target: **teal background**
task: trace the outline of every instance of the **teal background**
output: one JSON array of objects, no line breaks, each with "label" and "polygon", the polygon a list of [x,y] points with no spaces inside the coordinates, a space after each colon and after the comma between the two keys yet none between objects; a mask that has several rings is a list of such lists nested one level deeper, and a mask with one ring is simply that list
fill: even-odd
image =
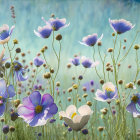
[{"label": "teal background", "polygon": [[[55,65],[56,61],[51,49],[52,36],[47,39],[43,39],[36,36],[33,31],[35,29],[37,30],[38,26],[42,26],[46,24],[41,20],[42,15],[47,21],[49,19],[51,14],[54,13],[57,17],[62,18],[66,18],[68,23],[70,23],[70,26],[55,33],[55,34],[60,33],[63,35],[62,45],[61,66],[60,71],[64,71],[59,74],[67,76],[71,74],[71,72],[66,72],[66,65],[69,61],[69,59],[73,57],[74,54],[79,54],[92,58],[92,52],[91,48],[82,45],[77,42],[81,41],[83,37],[93,33],[97,33],[100,36],[103,32],[104,36],[102,40],[103,44],[101,51],[103,57],[107,53],[106,49],[112,47],[113,47],[113,43],[111,35],[113,31],[109,24],[108,20],[109,18],[114,19],[118,19],[123,18],[130,21],[137,26],[131,31],[121,35],[118,39],[123,41],[124,38],[128,38],[127,39],[126,47],[128,47],[132,41],[136,32],[136,31],[140,29],[139,14],[140,16],[140,4],[138,1],[126,0],[38,0],[0,0],[0,25],[5,24],[12,26],[14,23],[11,17],[10,5],[14,5],[15,9],[16,21],[15,28],[12,35],[10,42],[11,44],[13,39],[18,39],[20,43],[16,46],[21,48],[24,53],[28,50],[32,51],[30,55],[28,55],[27,59],[32,60],[44,45],[47,45],[49,48],[46,54],[47,59],[50,63]],[[127,65],[129,63],[135,63],[135,55],[134,51],[131,51],[127,60],[123,65]],[[97,79],[95,73],[93,74],[93,70],[90,70],[88,75],[92,74],[92,79]],[[121,73],[123,78],[126,74],[127,67],[122,69]],[[132,74],[128,74],[126,77],[127,79],[131,78]],[[58,44],[59,43],[55,42],[55,48],[58,49]],[[98,69],[100,72],[103,68],[99,65]],[[96,60],[100,60],[96,52]],[[133,73],[135,66],[129,71]],[[139,43],[139,35],[136,42]],[[120,43],[118,43],[116,48],[118,49]],[[122,51],[122,55],[127,51]],[[78,71],[80,74],[81,67]],[[110,60],[109,56],[107,59]],[[129,60],[131,56],[131,61]]]}]

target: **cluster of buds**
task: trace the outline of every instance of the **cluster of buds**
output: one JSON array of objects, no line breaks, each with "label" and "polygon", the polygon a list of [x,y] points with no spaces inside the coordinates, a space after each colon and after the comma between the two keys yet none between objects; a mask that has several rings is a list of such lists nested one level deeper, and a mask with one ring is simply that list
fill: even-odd
[{"label": "cluster of buds", "polygon": [[15,13],[15,11],[14,6],[11,6],[10,8],[11,12],[11,16],[13,19],[14,23],[16,23],[15,18],[16,18]]},{"label": "cluster of buds", "polygon": [[107,71],[110,72],[108,71],[113,72],[113,70],[112,65],[108,62],[106,65],[106,71]]}]

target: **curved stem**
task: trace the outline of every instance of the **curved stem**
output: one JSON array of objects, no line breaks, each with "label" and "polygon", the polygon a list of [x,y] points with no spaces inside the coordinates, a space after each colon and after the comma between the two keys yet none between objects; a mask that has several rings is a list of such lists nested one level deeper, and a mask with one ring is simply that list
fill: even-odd
[{"label": "curved stem", "polygon": [[[95,71],[97,75],[99,78],[100,80],[101,78],[101,77],[98,72],[96,68],[96,65],[95,67]],[[95,62],[95,50],[93,46],[93,59]]]},{"label": "curved stem", "polygon": [[124,56],[125,57],[121,58],[119,62],[123,61],[127,56],[133,45],[136,39],[138,34],[140,31],[137,31],[133,41],[132,42],[129,48],[128,49],[128,50]]}]

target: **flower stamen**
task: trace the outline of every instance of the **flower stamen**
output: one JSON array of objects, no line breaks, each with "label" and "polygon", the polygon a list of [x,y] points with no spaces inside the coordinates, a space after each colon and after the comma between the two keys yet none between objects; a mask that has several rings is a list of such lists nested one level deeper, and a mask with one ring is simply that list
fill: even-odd
[{"label": "flower stamen", "polygon": [[38,113],[40,113],[42,110],[43,109],[41,105],[37,105],[35,108],[35,112]]},{"label": "flower stamen", "polygon": [[134,103],[137,103],[139,99],[139,97],[135,95],[133,95],[131,99]]},{"label": "flower stamen", "polygon": [[76,114],[78,113],[74,112],[71,117],[73,120],[74,116],[78,115]]}]

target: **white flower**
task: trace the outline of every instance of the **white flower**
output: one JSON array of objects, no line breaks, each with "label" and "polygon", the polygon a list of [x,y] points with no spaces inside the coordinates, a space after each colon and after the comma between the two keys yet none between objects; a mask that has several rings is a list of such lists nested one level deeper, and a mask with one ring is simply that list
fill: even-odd
[{"label": "white flower", "polygon": [[78,109],[79,114],[77,114],[77,110],[75,106],[73,105],[71,105],[67,107],[66,112],[63,111],[59,112],[59,116],[62,116],[63,117],[66,124],[70,126],[73,130],[78,131],[80,130],[87,124],[90,117],[90,116],[93,112],[88,105],[84,105],[79,108]]},{"label": "white flower", "polygon": [[108,82],[106,83],[102,86],[103,91],[98,89],[97,90],[95,94],[96,97],[95,98],[96,100],[104,102],[110,102],[110,101],[118,98],[117,86],[116,88],[113,84],[114,83]]}]

